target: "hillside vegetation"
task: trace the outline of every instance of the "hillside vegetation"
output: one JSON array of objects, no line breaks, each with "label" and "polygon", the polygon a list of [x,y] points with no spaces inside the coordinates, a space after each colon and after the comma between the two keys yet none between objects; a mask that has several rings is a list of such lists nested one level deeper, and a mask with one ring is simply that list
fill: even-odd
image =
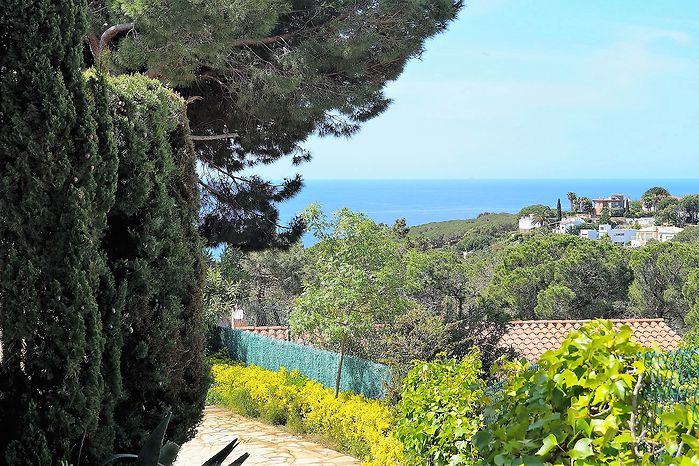
[{"label": "hillside vegetation", "polygon": [[468,251],[481,249],[491,244],[495,241],[517,230],[517,216],[509,213],[482,213],[476,219],[454,220],[439,222],[434,222],[416,226],[410,228],[409,235],[415,237],[421,236],[427,238],[433,246],[438,247],[447,245],[456,246],[460,249]]}]

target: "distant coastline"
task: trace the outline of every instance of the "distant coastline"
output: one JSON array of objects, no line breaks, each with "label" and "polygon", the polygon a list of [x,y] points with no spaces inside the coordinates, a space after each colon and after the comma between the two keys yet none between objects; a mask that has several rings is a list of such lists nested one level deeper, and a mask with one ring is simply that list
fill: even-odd
[{"label": "distant coastline", "polygon": [[558,198],[566,205],[566,193],[571,190],[581,196],[595,197],[618,193],[637,199],[651,186],[662,186],[680,196],[699,192],[699,179],[509,179],[417,180],[317,180],[306,180],[304,188],[296,198],[279,205],[281,221],[287,221],[311,203],[319,202],[327,213],[343,207],[362,212],[378,222],[391,223],[398,218],[405,218],[409,226],[441,221],[473,218],[484,212],[500,212],[515,213],[527,205],[540,204],[555,206]]}]

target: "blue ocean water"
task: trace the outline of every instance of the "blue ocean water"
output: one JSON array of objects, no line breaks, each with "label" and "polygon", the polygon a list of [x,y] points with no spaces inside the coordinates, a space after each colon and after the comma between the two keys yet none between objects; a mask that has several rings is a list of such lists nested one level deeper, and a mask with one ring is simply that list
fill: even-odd
[{"label": "blue ocean water", "polygon": [[[409,226],[438,221],[472,218],[483,212],[504,212],[515,213],[525,206],[533,204],[545,204],[554,207],[559,197],[565,209],[568,204],[566,194],[570,191],[576,192],[578,196],[601,197],[619,193],[637,200],[649,187],[662,186],[678,196],[699,192],[699,179],[656,179],[652,180],[632,179],[553,179],[527,180],[481,179],[477,180],[306,180],[304,188],[295,198],[279,205],[281,221],[287,221],[310,204],[317,201],[327,214],[344,207],[365,213],[376,222],[392,223],[398,218],[405,218]],[[305,243],[310,244],[313,238],[305,238]]]}]

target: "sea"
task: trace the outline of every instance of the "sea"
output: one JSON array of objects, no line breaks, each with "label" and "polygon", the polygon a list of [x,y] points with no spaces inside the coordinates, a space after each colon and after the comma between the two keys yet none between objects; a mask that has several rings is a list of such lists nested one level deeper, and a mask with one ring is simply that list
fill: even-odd
[{"label": "sea", "polygon": [[[363,212],[375,221],[391,224],[397,219],[404,218],[409,226],[448,220],[473,218],[484,212],[498,212],[517,213],[522,207],[534,204],[542,204],[554,207],[559,198],[565,210],[569,203],[566,193],[575,192],[578,196],[603,197],[613,194],[622,194],[637,200],[650,187],[663,186],[676,196],[699,193],[699,179],[474,179],[452,180],[322,180],[314,179],[305,181],[305,186],[295,198],[279,204],[280,221],[288,221],[312,203],[320,204],[324,212],[329,213],[345,207],[355,211]],[[309,245],[314,242],[310,235],[305,235],[304,244]]]}]

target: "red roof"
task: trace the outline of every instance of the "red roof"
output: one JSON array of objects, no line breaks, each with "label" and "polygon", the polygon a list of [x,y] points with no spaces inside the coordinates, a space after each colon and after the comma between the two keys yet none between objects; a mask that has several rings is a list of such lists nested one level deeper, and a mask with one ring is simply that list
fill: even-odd
[{"label": "red roof", "polygon": [[[537,362],[541,355],[548,350],[558,349],[569,333],[583,325],[588,320],[538,320],[534,321],[512,321],[508,323],[507,331],[500,340],[499,346],[513,350],[520,356],[533,363]],[[663,319],[611,319],[614,328],[627,324],[632,330],[632,339],[642,346],[649,347],[656,344],[664,350],[675,350],[681,342],[680,336],[665,323]]]}]

